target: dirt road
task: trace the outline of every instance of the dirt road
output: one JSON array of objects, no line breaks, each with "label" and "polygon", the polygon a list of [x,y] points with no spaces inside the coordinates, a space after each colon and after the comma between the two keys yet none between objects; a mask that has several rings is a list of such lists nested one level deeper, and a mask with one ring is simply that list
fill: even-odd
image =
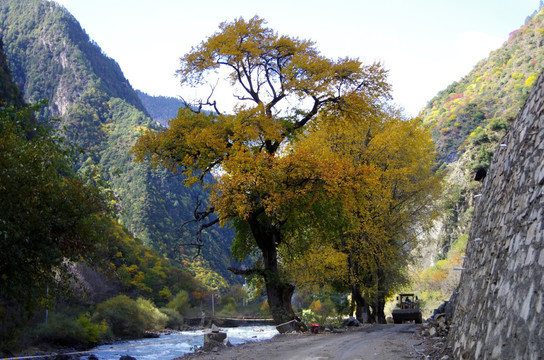
[{"label": "dirt road", "polygon": [[377,325],[348,331],[340,333],[330,333],[312,334],[308,333],[279,335],[270,340],[256,343],[250,343],[225,349],[215,353],[187,355],[180,359],[206,360],[215,359],[227,360],[252,359],[258,360],[271,359],[279,360],[302,359],[322,360],[327,359],[352,360],[356,359],[363,360],[375,359],[386,360],[409,359],[418,359],[411,345],[419,342],[414,335],[415,327],[411,324],[398,325],[389,324],[385,325]]}]

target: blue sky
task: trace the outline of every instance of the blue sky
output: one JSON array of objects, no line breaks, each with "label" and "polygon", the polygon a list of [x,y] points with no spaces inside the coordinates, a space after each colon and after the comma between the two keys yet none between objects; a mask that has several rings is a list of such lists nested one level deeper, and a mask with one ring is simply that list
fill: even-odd
[{"label": "blue sky", "polygon": [[[280,0],[268,1],[250,0],[209,1],[161,0],[57,0],[73,14],[93,40],[97,42],[106,54],[117,61],[133,87],[153,95],[179,96],[190,97],[196,94],[193,90],[181,88],[174,74],[179,65],[179,58],[207,37],[217,31],[219,23],[241,17],[248,19],[256,14],[267,20],[268,26],[283,34],[315,41],[319,50],[329,58],[352,57],[368,63],[379,61],[389,70],[389,81],[393,87],[394,102],[405,109],[407,114],[415,116],[436,93],[464,76],[482,59],[508,39],[509,33],[522,26],[525,20],[539,5],[539,0],[340,0],[332,1]],[[231,100],[226,91],[222,96],[225,104]]]}]

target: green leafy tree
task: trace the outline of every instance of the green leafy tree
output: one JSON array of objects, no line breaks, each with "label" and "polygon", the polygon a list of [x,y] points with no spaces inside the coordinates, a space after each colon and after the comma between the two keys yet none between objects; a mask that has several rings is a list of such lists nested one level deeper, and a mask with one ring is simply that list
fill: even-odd
[{"label": "green leafy tree", "polygon": [[27,139],[28,131],[21,127],[29,111],[38,109],[33,107],[18,111],[10,107],[1,107],[0,112],[0,201],[3,205],[0,209],[0,235],[2,239],[0,253],[0,284],[4,295],[22,296],[23,298],[37,296],[33,289],[41,291],[47,283],[55,284],[54,277],[61,275],[67,260],[77,260],[81,257],[90,255],[101,245],[100,240],[93,237],[93,224],[112,212],[106,198],[95,184],[77,176],[71,169],[74,150],[65,144],[62,137],[57,136],[49,124],[37,125],[32,130],[32,139]]},{"label": "green leafy tree", "polygon": [[177,293],[175,297],[166,305],[166,307],[177,311],[182,317],[186,313],[190,306],[189,301],[189,295],[186,290],[181,290],[181,291]]},{"label": "green leafy tree", "polygon": [[[2,338],[9,340],[17,337],[17,331],[24,323],[26,318],[37,305],[51,299],[58,290],[62,290],[70,273],[69,268],[70,264],[84,258],[91,260],[104,243],[94,230],[95,226],[112,213],[108,199],[93,180],[78,177],[72,169],[74,150],[65,144],[63,138],[56,135],[49,123],[40,125],[28,120],[29,113],[40,107],[30,107],[19,110],[12,107],[0,106],[0,204],[0,291],[0,314]],[[24,124],[34,124],[29,130]]]}]

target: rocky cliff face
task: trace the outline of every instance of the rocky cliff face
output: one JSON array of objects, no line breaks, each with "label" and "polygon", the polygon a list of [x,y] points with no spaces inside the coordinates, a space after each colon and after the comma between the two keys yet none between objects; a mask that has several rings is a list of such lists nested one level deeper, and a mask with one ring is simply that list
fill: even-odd
[{"label": "rocky cliff face", "polygon": [[514,123],[497,148],[481,193],[475,197],[475,210],[465,262],[455,306],[453,322],[448,340],[456,359],[540,359],[544,353],[544,225],[544,76],[540,76],[536,85]]}]

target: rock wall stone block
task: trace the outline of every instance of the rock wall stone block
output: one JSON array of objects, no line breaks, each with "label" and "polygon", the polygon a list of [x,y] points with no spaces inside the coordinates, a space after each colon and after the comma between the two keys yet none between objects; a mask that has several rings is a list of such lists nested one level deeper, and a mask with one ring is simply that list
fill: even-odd
[{"label": "rock wall stone block", "polygon": [[475,210],[461,278],[448,342],[456,359],[544,359],[544,248],[543,244],[544,228],[544,77],[541,75],[522,110],[497,148],[482,189],[482,195],[475,200]]}]

